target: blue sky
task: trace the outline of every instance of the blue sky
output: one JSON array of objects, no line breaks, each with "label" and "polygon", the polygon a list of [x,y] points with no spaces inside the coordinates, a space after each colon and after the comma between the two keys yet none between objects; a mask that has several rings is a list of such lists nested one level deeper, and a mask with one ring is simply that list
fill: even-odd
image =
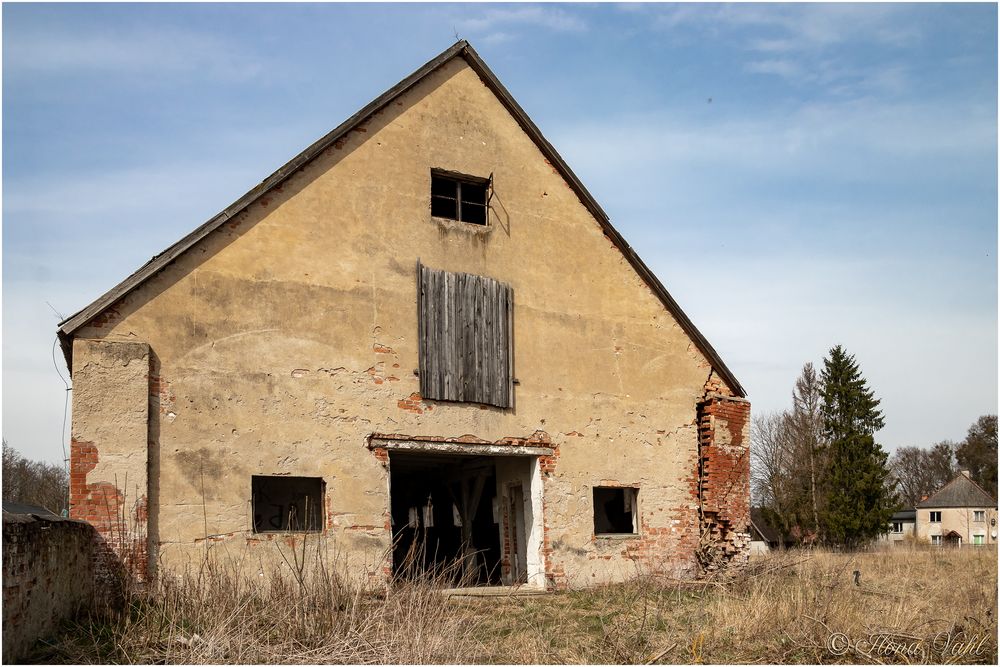
[{"label": "blue sky", "polygon": [[3,4],[3,436],[26,455],[59,461],[65,390],[52,362],[56,322],[92,301],[154,255],[228,205],[292,156],[460,37],[468,38],[743,382],[758,413],[785,408],[802,363],[818,363],[837,342],[855,354],[885,411],[886,426],[878,438],[887,448],[961,438],[976,417],[997,410],[997,5],[486,5],[41,5]]}]

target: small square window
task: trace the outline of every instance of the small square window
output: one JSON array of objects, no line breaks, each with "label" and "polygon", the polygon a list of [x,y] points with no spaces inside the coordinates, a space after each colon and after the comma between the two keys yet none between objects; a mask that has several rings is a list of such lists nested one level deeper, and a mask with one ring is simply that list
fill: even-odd
[{"label": "small square window", "polygon": [[460,221],[478,225],[487,225],[487,205],[489,182],[490,180],[435,171],[431,175],[431,212],[432,216]]},{"label": "small square window", "polygon": [[941,523],[941,511],[929,511],[929,522],[934,523]]},{"label": "small square window", "polygon": [[903,532],[903,524],[900,522],[893,522],[892,527],[892,532],[897,534]]},{"label": "small square window", "polygon": [[976,522],[985,522],[985,511],[974,511],[974,516],[973,520]]},{"label": "small square window", "polygon": [[630,487],[593,487],[594,516],[594,529],[596,535],[631,534],[637,534],[638,521],[637,502],[638,489]]},{"label": "small square window", "polygon": [[940,546],[942,543],[942,537],[939,535],[934,535],[932,536],[931,537],[931,541],[932,545],[936,545]]},{"label": "small square window", "polygon": [[325,485],[322,478],[313,477],[261,476],[253,475],[252,482],[253,529],[255,533],[269,532],[285,532],[320,531],[323,525],[323,500]]}]

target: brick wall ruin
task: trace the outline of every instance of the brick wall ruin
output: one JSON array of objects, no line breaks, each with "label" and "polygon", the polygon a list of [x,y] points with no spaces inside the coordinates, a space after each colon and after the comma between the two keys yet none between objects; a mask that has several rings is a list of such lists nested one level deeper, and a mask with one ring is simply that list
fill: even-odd
[{"label": "brick wall ruin", "polygon": [[81,607],[90,604],[94,591],[92,561],[95,531],[88,523],[58,518],[41,518],[30,515],[3,514],[3,663],[9,664],[24,657],[36,640],[46,636],[55,629],[60,621],[75,614]]},{"label": "brick wall ruin", "polygon": [[745,564],[749,556],[750,449],[749,430],[750,403],[743,399],[714,394],[699,406],[698,426],[699,434],[699,483],[700,539],[696,553],[701,567],[705,571],[713,571],[723,566]]}]

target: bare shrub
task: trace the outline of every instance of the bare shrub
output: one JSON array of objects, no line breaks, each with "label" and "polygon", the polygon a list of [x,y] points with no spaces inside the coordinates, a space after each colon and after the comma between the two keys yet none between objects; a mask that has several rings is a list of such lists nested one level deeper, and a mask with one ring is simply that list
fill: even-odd
[{"label": "bare shrub", "polygon": [[2,445],[3,500],[42,507],[58,515],[68,508],[69,476],[65,467],[44,462],[31,460],[25,457],[3,440]]}]

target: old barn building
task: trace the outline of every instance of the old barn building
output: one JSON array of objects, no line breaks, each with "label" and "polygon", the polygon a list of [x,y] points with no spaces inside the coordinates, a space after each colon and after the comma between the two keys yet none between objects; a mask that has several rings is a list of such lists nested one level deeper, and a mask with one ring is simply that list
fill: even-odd
[{"label": "old barn building", "polygon": [[71,515],[92,522],[124,560],[148,575],[200,561],[206,553],[282,564],[277,550],[305,541],[377,581],[401,570],[410,552],[424,565],[445,565],[464,557],[476,581],[554,588],[619,580],[647,570],[682,575],[746,558],[749,539],[749,404],[738,381],[658,280],[609,222],[606,214],[472,48],[463,40],[417,70],[217,215],[60,325],[59,336],[73,379]]}]

